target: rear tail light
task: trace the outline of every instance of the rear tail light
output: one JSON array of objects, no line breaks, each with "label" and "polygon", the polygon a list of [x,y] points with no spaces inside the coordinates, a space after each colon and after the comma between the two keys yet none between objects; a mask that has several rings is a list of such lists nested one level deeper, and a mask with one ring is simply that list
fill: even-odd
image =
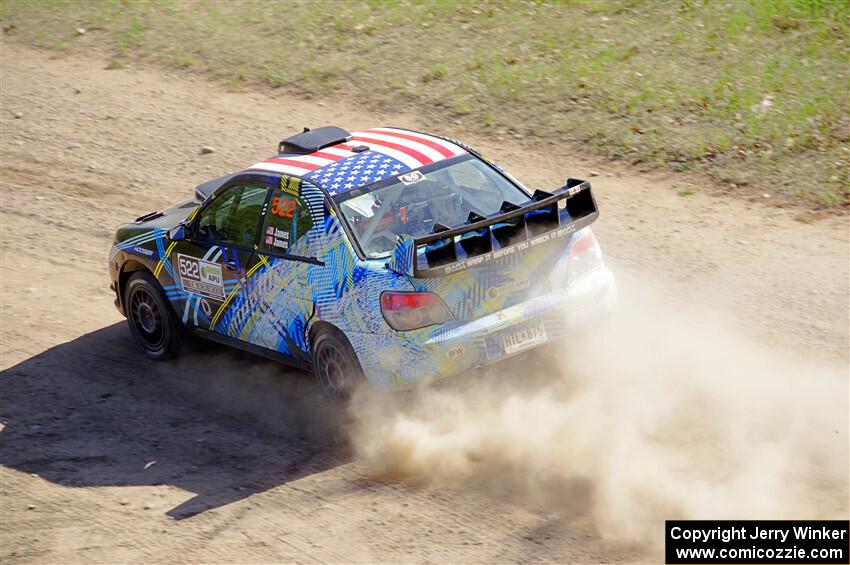
[{"label": "rear tail light", "polygon": [[452,314],[439,296],[429,292],[395,292],[387,291],[381,294],[380,301],[382,314],[389,325],[396,330],[402,331],[415,329],[445,322],[452,319]]},{"label": "rear tail light", "polygon": [[592,232],[587,231],[587,234],[574,242],[570,249],[570,256],[568,266],[568,283],[584,275],[597,269],[602,263],[602,257],[601,250]]}]

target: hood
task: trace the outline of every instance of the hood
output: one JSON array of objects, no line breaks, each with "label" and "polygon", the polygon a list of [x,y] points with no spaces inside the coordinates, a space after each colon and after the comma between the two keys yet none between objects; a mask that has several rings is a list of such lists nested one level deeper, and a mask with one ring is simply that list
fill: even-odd
[{"label": "hood", "polygon": [[119,228],[115,239],[117,243],[139,234],[156,229],[167,231],[176,225],[184,221],[198,208],[199,204],[193,200],[187,200],[159,211],[155,211],[138,217],[135,221],[124,224]]}]

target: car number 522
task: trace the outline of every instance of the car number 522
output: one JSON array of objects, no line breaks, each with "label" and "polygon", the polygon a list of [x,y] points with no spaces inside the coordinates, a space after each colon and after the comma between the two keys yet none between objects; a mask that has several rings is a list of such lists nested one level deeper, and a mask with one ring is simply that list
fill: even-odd
[{"label": "car number 522", "polygon": [[178,261],[180,274],[191,278],[198,279],[199,277],[198,267],[198,263],[182,256],[180,256]]}]

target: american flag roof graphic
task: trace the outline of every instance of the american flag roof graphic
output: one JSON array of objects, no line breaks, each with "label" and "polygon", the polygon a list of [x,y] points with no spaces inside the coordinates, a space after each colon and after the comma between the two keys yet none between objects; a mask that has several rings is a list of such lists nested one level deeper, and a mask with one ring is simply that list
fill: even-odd
[{"label": "american flag roof graphic", "polygon": [[[446,140],[425,134],[392,128],[375,128],[359,132],[353,132],[351,141],[334,145],[308,154],[281,154],[251,166],[248,170],[262,170],[299,176],[316,181],[332,194],[342,193],[439,161],[468,153],[464,149]],[[368,147],[369,151],[353,151],[360,146]]]},{"label": "american flag roof graphic", "polygon": [[325,188],[331,195],[351,190],[357,187],[377,182],[387,177],[410,170],[408,166],[400,161],[381,153],[373,151],[366,151],[330,164],[304,175],[307,178],[315,181]]}]

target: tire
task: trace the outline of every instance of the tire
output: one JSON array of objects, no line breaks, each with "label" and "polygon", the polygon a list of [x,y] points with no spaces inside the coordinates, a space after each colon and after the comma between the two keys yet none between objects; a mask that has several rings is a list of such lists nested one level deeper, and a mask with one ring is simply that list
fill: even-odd
[{"label": "tire", "polygon": [[365,381],[361,365],[348,339],[339,330],[326,325],[315,334],[312,345],[313,355],[313,373],[322,394],[326,397],[345,400],[350,396],[356,386]]},{"label": "tire", "polygon": [[126,285],[124,296],[125,310],[131,333],[149,358],[158,361],[165,361],[177,355],[183,336],[182,326],[164,297],[160,285],[149,272],[139,271],[132,275]]}]

